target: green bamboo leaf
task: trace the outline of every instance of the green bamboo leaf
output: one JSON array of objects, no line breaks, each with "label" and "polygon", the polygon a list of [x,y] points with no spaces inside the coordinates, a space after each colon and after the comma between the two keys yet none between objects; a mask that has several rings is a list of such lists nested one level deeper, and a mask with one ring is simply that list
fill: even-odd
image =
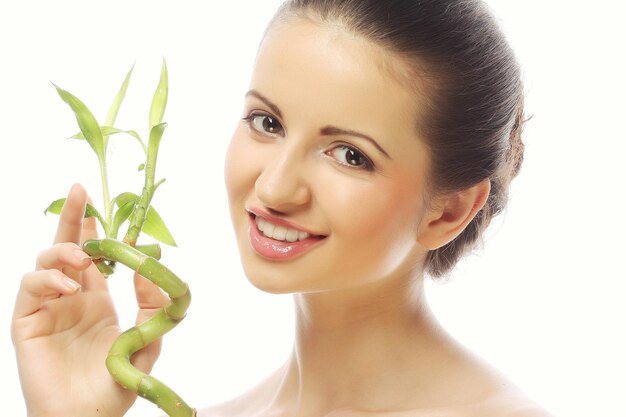
[{"label": "green bamboo leaf", "polygon": [[162,219],[153,207],[151,206],[148,211],[145,223],[144,222],[143,230],[146,234],[163,243],[176,247],[177,245],[175,241]]},{"label": "green bamboo leaf", "polygon": [[[124,130],[112,127],[113,126],[100,126],[100,130],[103,136],[108,138],[108,136],[116,134],[123,133],[127,134],[135,138],[140,144],[145,152],[147,151],[146,146],[143,142],[140,136],[136,131],[132,130]],[[79,132],[69,138],[74,139],[78,139],[83,140],[86,138],[82,132]]]},{"label": "green bamboo leaf", "polygon": [[146,164],[146,175],[154,176],[157,157],[160,144],[164,131],[167,126],[167,123],[161,123],[156,125],[151,129],[150,134],[147,151]]},{"label": "green bamboo leaf", "polygon": [[[52,202],[44,211],[44,214],[50,213],[53,214],[60,214],[67,198],[62,198]],[[99,220],[101,224],[105,231],[107,230],[106,223],[96,208],[89,204],[87,204],[86,207],[84,218],[95,217]]]},{"label": "green bamboo leaf", "polygon": [[162,122],[163,116],[166,108],[168,96],[168,74],[165,60],[163,58],[162,68],[161,70],[160,81],[154,94],[151,105],[149,118],[150,124],[150,129]]},{"label": "green bamboo leaf", "polygon": [[[117,117],[118,112],[126,93],[132,73],[134,68],[134,64],[128,72],[122,84],[109,109],[109,111],[105,120],[105,126],[113,126]],[[103,133],[104,148],[106,153],[109,138],[107,134]],[[145,145],[144,148],[145,151]]]},{"label": "green bamboo leaf", "polygon": [[156,191],[160,185],[162,185],[166,180],[167,179],[163,178],[160,180],[156,183],[155,183],[154,187],[154,191]]},{"label": "green bamboo leaf", "polygon": [[135,206],[135,201],[131,200],[121,205],[116,212],[114,216],[113,222],[110,234],[112,238],[117,238],[118,231],[120,226],[128,219],[133,210]]},{"label": "green bamboo leaf", "polygon": [[103,275],[106,278],[110,277],[109,276],[114,274],[115,270],[115,262],[109,262],[100,260],[95,262],[94,263],[98,269]]},{"label": "green bamboo leaf", "polygon": [[115,122],[119,109],[122,103],[126,93],[132,73],[134,69],[135,63],[128,72],[121,86],[110,107],[109,111],[105,120],[105,125],[109,126],[113,126]]},{"label": "green bamboo leaf", "polygon": [[50,213],[55,214],[60,214],[63,206],[66,200],[65,198],[64,198],[53,201],[44,211],[44,214]]},{"label": "green bamboo leaf", "polygon": [[[169,230],[156,210],[150,205],[146,216],[146,220],[143,225],[142,232],[163,243],[176,247],[177,245]],[[139,196],[130,192],[126,192],[117,196],[114,200],[116,204],[120,207],[132,200],[133,205],[139,200]]]},{"label": "green bamboo leaf", "polygon": [[73,95],[57,86],[53,82],[53,84],[62,100],[68,104],[74,113],[81,131],[85,138],[97,155],[100,161],[104,161],[105,154],[103,137],[98,124],[95,118],[91,112],[83,102]]},{"label": "green bamboo leaf", "polygon": [[139,198],[139,196],[133,193],[129,192],[125,192],[121,194],[114,198],[113,202],[119,207],[120,207],[130,201],[136,202]]}]

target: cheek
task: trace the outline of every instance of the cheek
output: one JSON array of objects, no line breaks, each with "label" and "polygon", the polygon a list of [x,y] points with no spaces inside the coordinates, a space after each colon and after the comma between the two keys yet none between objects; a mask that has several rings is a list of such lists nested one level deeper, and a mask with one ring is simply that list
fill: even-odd
[{"label": "cheek", "polygon": [[250,156],[255,154],[250,152],[249,145],[246,144],[245,130],[239,125],[234,133],[229,145],[226,155],[224,167],[224,178],[230,204],[239,199],[244,197],[250,186],[250,183],[254,184],[254,172],[255,170],[254,161]]},{"label": "cheek", "polygon": [[397,179],[364,183],[356,187],[352,184],[349,192],[337,192],[333,197],[332,226],[337,238],[337,243],[342,248],[336,252],[350,255],[344,259],[351,259],[344,265],[363,276],[369,275],[374,278],[389,274],[405,261],[416,248],[417,231],[423,208],[420,203],[420,189],[416,181],[401,181]]}]

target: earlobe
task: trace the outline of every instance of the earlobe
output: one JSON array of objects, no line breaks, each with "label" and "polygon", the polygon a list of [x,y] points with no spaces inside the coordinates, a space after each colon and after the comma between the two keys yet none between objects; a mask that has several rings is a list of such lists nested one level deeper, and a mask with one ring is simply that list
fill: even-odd
[{"label": "earlobe", "polygon": [[489,179],[485,179],[479,183],[466,189],[448,194],[434,202],[435,209],[431,210],[420,229],[417,240],[420,245],[429,250],[435,250],[454,240],[465,228],[483,207],[488,199],[491,184]]}]

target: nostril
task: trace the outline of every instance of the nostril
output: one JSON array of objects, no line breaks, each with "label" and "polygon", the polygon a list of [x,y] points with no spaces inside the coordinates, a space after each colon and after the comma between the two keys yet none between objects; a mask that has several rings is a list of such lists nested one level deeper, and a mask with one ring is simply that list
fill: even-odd
[{"label": "nostril", "polygon": [[288,214],[283,211],[277,210],[270,207],[265,206],[265,210],[270,214],[278,217],[287,215]]},{"label": "nostril", "polygon": [[271,214],[277,216],[284,216],[286,213],[279,211],[269,207],[265,207],[266,210]]}]

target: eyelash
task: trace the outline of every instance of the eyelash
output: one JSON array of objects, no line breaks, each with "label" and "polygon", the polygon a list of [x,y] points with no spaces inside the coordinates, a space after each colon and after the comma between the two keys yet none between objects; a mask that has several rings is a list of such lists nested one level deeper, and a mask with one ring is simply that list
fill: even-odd
[{"label": "eyelash", "polygon": [[[331,149],[323,153],[334,159],[337,163],[350,169],[358,169],[368,171],[374,171],[375,167],[372,161],[362,152],[357,148],[353,146],[345,144],[338,144]],[[284,129],[278,120],[269,114],[262,112],[252,112],[242,119],[249,127],[257,133],[274,137],[280,133],[267,132],[263,127],[260,131],[254,124],[255,119],[259,117],[265,117],[271,119],[280,126],[280,131],[284,133]],[[362,165],[353,165],[349,163],[340,161],[339,159],[332,156],[332,153],[338,149],[345,150],[348,152],[352,152],[353,156],[357,155],[357,159],[363,159]]]},{"label": "eyelash", "polygon": [[[367,171],[374,171],[375,168],[374,165],[368,157],[362,152],[359,149],[349,145],[343,144],[339,144],[331,149],[325,152],[325,154],[335,159],[338,163],[351,169],[359,169]],[[339,159],[332,156],[331,154],[338,149],[345,150],[354,154],[358,155],[363,161],[363,165],[353,165],[349,163],[340,161]]]},{"label": "eyelash", "polygon": [[254,124],[254,120],[258,117],[264,117],[272,119],[276,123],[280,126],[280,130],[284,133],[284,129],[281,123],[274,117],[269,114],[265,113],[257,112],[252,112],[247,116],[241,119],[248,124],[248,126],[256,132],[261,134],[273,136],[277,135],[279,133],[268,132],[264,130],[262,131],[257,128]]}]

